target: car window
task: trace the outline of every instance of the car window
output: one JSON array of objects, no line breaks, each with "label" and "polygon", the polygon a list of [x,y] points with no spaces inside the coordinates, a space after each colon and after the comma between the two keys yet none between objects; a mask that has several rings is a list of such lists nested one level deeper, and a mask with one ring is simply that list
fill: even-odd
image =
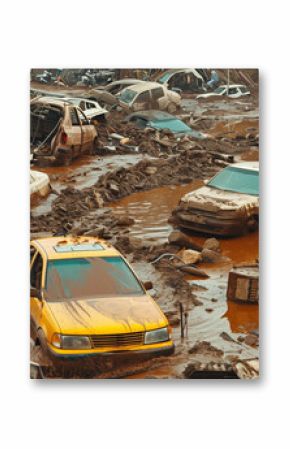
[{"label": "car window", "polygon": [[232,95],[237,93],[237,88],[229,88],[228,95]]},{"label": "car window", "polygon": [[245,86],[241,86],[240,89],[241,92],[244,93],[248,92],[248,88]]},{"label": "car window", "polygon": [[88,124],[88,120],[84,113],[82,113],[82,111],[78,109],[77,111],[79,119],[82,125],[83,124]]},{"label": "car window", "polygon": [[53,301],[90,298],[104,298],[128,296],[143,295],[144,291],[139,282],[125,261],[120,257],[92,257],[88,258],[79,258],[55,260],[50,260],[48,263],[45,296],[48,301]]},{"label": "car window", "polygon": [[247,169],[230,166],[220,172],[213,178],[209,182],[207,185],[215,188],[224,190],[253,195],[259,195],[259,172],[252,170],[247,170]]},{"label": "car window", "polygon": [[156,88],[151,91],[152,95],[152,97],[155,101],[156,100],[164,96],[163,89],[161,88]]},{"label": "car window", "polygon": [[81,110],[85,110],[86,109],[86,105],[85,101],[81,101],[79,104],[79,106]]},{"label": "car window", "polygon": [[76,110],[75,108],[71,108],[70,111],[71,121],[73,126],[79,126],[79,122]]},{"label": "car window", "polygon": [[149,102],[150,100],[150,96],[149,91],[145,91],[145,92],[140,93],[135,100],[135,103],[140,103]]},{"label": "car window", "polygon": [[41,287],[41,280],[43,268],[43,261],[42,257],[40,253],[38,253],[35,258],[33,264],[31,268],[30,277],[30,283],[31,287],[36,287],[34,288],[40,289]]}]

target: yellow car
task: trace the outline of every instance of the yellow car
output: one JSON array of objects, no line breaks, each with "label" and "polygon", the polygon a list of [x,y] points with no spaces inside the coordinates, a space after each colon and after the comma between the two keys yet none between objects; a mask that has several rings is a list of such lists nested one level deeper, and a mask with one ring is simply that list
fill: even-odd
[{"label": "yellow car", "polygon": [[51,237],[32,241],[30,250],[31,256],[30,272],[31,276],[31,327],[36,343],[41,345],[42,349],[52,357],[73,358],[113,353],[167,355],[173,353],[174,347],[170,334],[168,321],[159,307],[146,291],[145,288],[124,258],[114,247],[102,240],[90,237]]}]

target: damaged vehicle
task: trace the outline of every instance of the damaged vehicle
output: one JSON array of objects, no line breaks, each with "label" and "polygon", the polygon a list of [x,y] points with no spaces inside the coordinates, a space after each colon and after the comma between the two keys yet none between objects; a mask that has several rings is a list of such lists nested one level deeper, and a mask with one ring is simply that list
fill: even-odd
[{"label": "damaged vehicle", "polygon": [[148,111],[143,111],[134,113],[128,116],[127,121],[133,123],[138,127],[143,129],[146,128],[152,128],[158,130],[168,130],[172,132],[177,138],[187,136],[192,137],[198,139],[204,139],[209,136],[206,134],[202,133],[191,128],[181,120],[175,116],[163,111],[155,110],[150,110]]},{"label": "damaged vehicle", "polygon": [[218,87],[212,92],[210,92],[198,95],[196,98],[199,99],[205,99],[217,96],[226,96],[230,98],[237,98],[250,95],[250,91],[248,87],[244,85],[222,85]]},{"label": "damaged vehicle", "polygon": [[30,170],[30,196],[31,202],[38,198],[42,198],[48,195],[51,190],[50,180],[48,174],[33,170]]},{"label": "damaged vehicle", "polygon": [[105,115],[109,113],[106,109],[101,107],[98,103],[98,102],[91,100],[86,100],[82,98],[79,98],[67,97],[62,100],[67,101],[77,106],[82,110],[86,117],[90,120],[105,120]]},{"label": "damaged vehicle", "polygon": [[179,92],[198,92],[206,90],[206,83],[202,75],[195,69],[173,69],[167,71],[157,77],[156,81],[159,83],[167,87],[168,89]]},{"label": "damaged vehicle", "polygon": [[122,90],[118,98],[121,107],[126,110],[141,111],[141,110],[154,109],[166,110],[170,113],[176,112],[181,103],[181,98],[179,94],[170,90],[158,83],[152,82],[143,82]]},{"label": "damaged vehicle", "polygon": [[97,147],[97,132],[95,127],[90,122],[79,107],[65,100],[47,97],[37,98],[31,101],[31,143],[33,158],[37,162],[68,164],[75,158],[84,153],[92,154]]},{"label": "damaged vehicle", "polygon": [[173,222],[183,228],[214,235],[227,236],[239,235],[249,231],[253,231],[258,228],[259,216],[259,162],[244,162],[229,165],[212,178],[206,185],[183,196],[179,204],[173,212]]},{"label": "damaged vehicle", "polygon": [[152,282],[142,283],[122,255],[103,240],[91,237],[49,237],[32,241],[30,249],[31,263],[30,269],[31,277],[30,300],[32,338],[53,361],[112,354],[143,355],[168,355],[173,353],[174,349],[168,320],[146,289],[152,289]]}]

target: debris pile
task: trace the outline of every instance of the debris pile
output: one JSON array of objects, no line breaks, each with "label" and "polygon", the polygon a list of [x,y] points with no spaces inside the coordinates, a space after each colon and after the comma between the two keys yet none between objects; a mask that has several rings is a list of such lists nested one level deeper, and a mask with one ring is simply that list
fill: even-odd
[{"label": "debris pile", "polygon": [[185,150],[169,158],[163,158],[151,160],[147,159],[141,161],[129,168],[121,168],[111,171],[100,177],[98,181],[94,186],[80,190],[71,187],[65,188],[52,204],[52,213],[36,217],[32,216],[31,221],[31,233],[43,231],[50,229],[52,233],[69,232],[72,230],[74,222],[81,217],[85,216],[99,208],[101,208],[107,203],[121,198],[137,191],[142,191],[165,185],[185,184],[191,182],[195,179],[203,179],[214,174],[218,171],[219,167],[212,155],[197,146],[190,150]]}]

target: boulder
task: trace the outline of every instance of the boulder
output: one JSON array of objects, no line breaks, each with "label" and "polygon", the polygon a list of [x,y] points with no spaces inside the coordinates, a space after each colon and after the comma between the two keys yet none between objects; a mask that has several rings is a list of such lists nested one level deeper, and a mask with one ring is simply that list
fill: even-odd
[{"label": "boulder", "polygon": [[197,251],[189,249],[184,249],[180,251],[176,254],[180,257],[184,263],[185,264],[189,264],[193,263],[194,264],[198,262],[201,258],[201,253]]},{"label": "boulder", "polygon": [[194,242],[185,234],[179,231],[172,231],[168,238],[169,243],[182,247],[198,251],[202,251],[202,247]]},{"label": "boulder", "polygon": [[219,241],[215,238],[210,238],[206,240],[205,241],[203,245],[203,249],[207,249],[212,251],[219,252],[220,250],[220,245]]},{"label": "boulder", "polygon": [[212,263],[217,262],[221,260],[221,255],[218,253],[209,249],[203,249],[201,253],[201,258],[203,262],[208,262]]},{"label": "boulder", "polygon": [[119,218],[118,219],[118,220],[116,224],[119,226],[127,226],[131,225],[135,223],[135,220],[132,218],[127,216],[123,216]]}]

